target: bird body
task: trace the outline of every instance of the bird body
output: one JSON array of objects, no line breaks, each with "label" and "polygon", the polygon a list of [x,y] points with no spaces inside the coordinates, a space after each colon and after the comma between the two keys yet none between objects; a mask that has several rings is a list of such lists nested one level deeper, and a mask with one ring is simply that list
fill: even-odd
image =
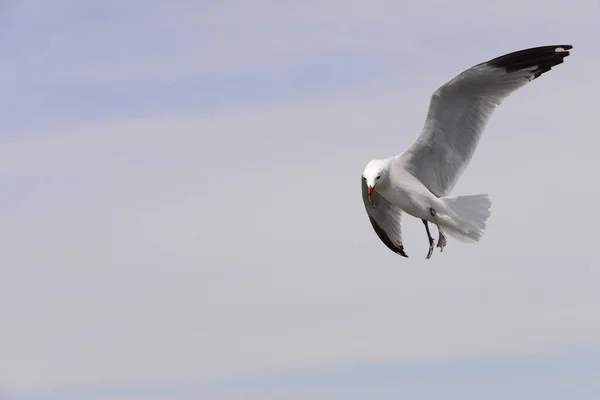
[{"label": "bird body", "polygon": [[[405,159],[400,155],[382,160],[377,160],[382,169],[387,172],[383,174],[381,188],[378,193],[391,203],[397,206],[404,212],[416,218],[430,222],[443,227],[450,235],[461,241],[468,242],[476,241],[482,234],[473,224],[482,223],[489,217],[489,213],[481,213],[485,218],[481,221],[472,221],[460,212],[461,200],[473,198],[475,196],[461,196],[460,198],[438,197],[434,194],[418,179],[414,176],[404,164]],[[475,195],[482,197],[482,203],[486,203],[487,195]],[[458,206],[454,206],[458,202]]]},{"label": "bird body", "polygon": [[439,232],[438,246],[442,251],[447,242],[445,234],[464,242],[477,242],[483,236],[490,213],[491,202],[486,194],[448,197],[473,155],[485,127],[495,108],[510,94],[562,62],[569,54],[570,44],[532,48],[504,55],[472,67],[460,73],[437,89],[432,95],[426,120],[422,132],[406,150],[396,156],[371,160],[364,169],[362,177],[363,201],[372,226],[378,236],[389,249],[407,258],[403,244],[401,226],[401,216],[405,213],[422,220],[425,226],[429,242],[429,251],[426,258],[431,258],[434,241],[430,233],[428,223],[436,224]]},{"label": "bird body", "polygon": [[399,207],[405,212],[416,218],[425,219],[431,218],[430,209],[435,206],[436,208],[441,205],[440,199],[433,194],[426,186],[409,172],[402,164],[402,159],[398,157],[393,157],[383,160],[381,164],[387,173],[384,174],[382,183],[379,190],[380,194],[389,201]]}]

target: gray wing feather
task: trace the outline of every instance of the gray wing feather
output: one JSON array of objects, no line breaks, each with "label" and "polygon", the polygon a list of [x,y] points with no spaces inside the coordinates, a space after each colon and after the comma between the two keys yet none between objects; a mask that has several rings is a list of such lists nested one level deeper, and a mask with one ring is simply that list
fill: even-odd
[{"label": "gray wing feather", "polygon": [[404,249],[402,240],[401,221],[402,212],[400,208],[392,204],[377,192],[373,191],[369,200],[367,184],[361,177],[362,187],[362,195],[365,208],[372,226],[380,240],[392,251],[405,257],[408,257]]},{"label": "gray wing feather", "polygon": [[470,161],[485,127],[495,108],[507,97],[518,89],[562,62],[569,54],[570,45],[557,45],[533,48],[511,53],[474,66],[462,72],[437,89],[432,95],[428,112],[422,132],[417,138],[398,158],[406,169],[427,186],[430,191],[439,197],[448,195]]}]

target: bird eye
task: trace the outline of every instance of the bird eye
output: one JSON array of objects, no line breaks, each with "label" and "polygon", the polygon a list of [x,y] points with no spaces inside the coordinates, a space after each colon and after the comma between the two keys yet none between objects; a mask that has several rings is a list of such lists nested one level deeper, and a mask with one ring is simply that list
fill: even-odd
[{"label": "bird eye", "polygon": [[379,175],[375,178],[378,179],[382,178],[381,177],[381,175]]}]

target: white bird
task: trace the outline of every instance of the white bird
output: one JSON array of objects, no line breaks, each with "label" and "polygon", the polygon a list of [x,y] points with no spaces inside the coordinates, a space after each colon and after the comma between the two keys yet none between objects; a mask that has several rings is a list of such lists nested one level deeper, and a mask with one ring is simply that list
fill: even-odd
[{"label": "white bird", "polygon": [[430,258],[434,249],[434,240],[430,233],[428,222],[436,224],[439,234],[437,246],[442,252],[447,242],[445,233],[460,241],[470,243],[477,242],[483,235],[490,212],[491,203],[486,194],[451,197],[447,197],[469,162],[488,121],[494,110],[506,97],[559,64],[570,54],[571,45],[556,45],[532,48],[510,53],[476,65],[460,73],[437,89],[432,95],[427,116],[421,133],[411,145],[400,154],[388,158],[371,160],[366,166],[362,175],[362,192],[364,204],[372,226],[380,239],[389,249],[403,256],[408,257],[404,249],[401,226],[401,219],[403,212],[423,220],[429,241],[429,249],[426,259]]}]

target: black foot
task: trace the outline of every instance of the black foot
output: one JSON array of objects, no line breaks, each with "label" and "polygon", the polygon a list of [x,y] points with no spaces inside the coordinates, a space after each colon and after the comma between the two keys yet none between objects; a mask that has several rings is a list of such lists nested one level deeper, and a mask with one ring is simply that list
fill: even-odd
[{"label": "black foot", "polygon": [[439,235],[438,242],[436,247],[440,248],[440,252],[442,252],[444,247],[447,245],[447,240],[445,235],[438,227],[439,233]]},{"label": "black foot", "polygon": [[431,242],[429,248],[426,258],[426,259],[430,259],[431,255],[432,256],[434,248],[433,242]]},{"label": "black foot", "polygon": [[430,233],[430,232],[427,220],[422,220],[425,226],[428,238],[429,244],[429,249],[426,259],[429,259],[432,255],[434,248],[434,240]]}]

